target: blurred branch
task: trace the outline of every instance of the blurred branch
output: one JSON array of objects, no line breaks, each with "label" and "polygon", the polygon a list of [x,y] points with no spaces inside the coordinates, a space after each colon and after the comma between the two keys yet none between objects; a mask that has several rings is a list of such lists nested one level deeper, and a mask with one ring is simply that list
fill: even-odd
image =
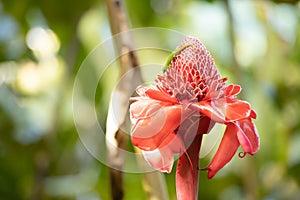
[{"label": "blurred branch", "polygon": [[[258,199],[258,192],[257,183],[258,181],[256,177],[257,177],[257,173],[252,159],[250,158],[245,158],[244,161],[243,173],[242,177],[244,184],[245,189],[246,197],[247,200],[254,200]],[[232,59],[233,63],[234,70],[233,75],[234,73],[237,82],[241,84],[242,84],[243,80],[243,73],[236,58],[235,46],[236,42],[235,38],[236,38],[234,23],[234,17],[231,9],[229,0],[225,0],[225,5],[228,17],[228,25],[230,37]],[[243,93],[242,93],[238,95],[242,98],[243,98]]]},{"label": "blurred branch", "polygon": [[[128,136],[123,130],[122,132],[121,126],[124,126],[126,122],[126,115],[128,108],[128,98],[125,91],[131,91],[130,84],[122,85],[116,89],[119,94],[118,97],[120,113],[120,120],[115,124],[108,125],[110,123],[114,120],[112,103],[113,99],[111,99],[108,114],[107,120],[107,129],[106,136],[108,145],[109,159],[113,168],[110,169],[111,189],[112,198],[115,200],[123,199],[124,194],[123,183],[123,178],[122,171],[116,170],[117,169],[121,169],[124,164],[125,159],[125,155],[118,149],[126,149],[128,144]],[[134,67],[138,65],[137,57],[133,51],[131,51],[132,47],[131,45],[132,43],[131,38],[126,38],[121,35],[118,37],[114,37],[114,41],[116,45],[116,51],[118,51],[117,55],[121,55],[119,62],[120,62],[120,72],[119,77],[122,77],[129,69]],[[116,35],[117,34],[128,30],[128,26],[126,18],[121,0],[105,0],[107,9],[112,35]],[[114,145],[109,145],[111,143]]]},{"label": "blurred branch", "polygon": [[[125,154],[120,149],[126,150],[128,143],[128,135],[123,131],[122,127],[126,129],[126,118],[129,105],[128,101],[129,99],[128,92],[134,91],[135,87],[143,81],[139,69],[134,67],[139,66],[136,54],[133,49],[134,49],[133,40],[131,35],[128,31],[128,25],[122,2],[121,0],[106,0],[106,3],[110,24],[112,34],[117,36],[113,38],[116,46],[117,55],[120,55],[120,72],[119,77],[123,77],[122,79],[123,83],[119,84],[116,88],[110,102],[107,120],[107,128],[106,137],[110,163],[114,167],[110,169],[111,188],[112,198],[115,200],[123,199],[124,193],[122,171],[120,171],[125,161]],[[163,175],[157,172],[144,175],[144,183],[143,185],[147,193],[148,199],[168,199],[168,197]],[[118,120],[114,116],[113,109],[118,110]],[[132,73],[126,73],[135,68]]]},{"label": "blurred branch", "polygon": [[237,80],[237,81],[242,79],[241,77],[242,71],[241,73],[241,69],[237,61],[236,56],[235,47],[236,43],[235,38],[234,20],[232,12],[230,7],[230,3],[229,0],[225,0],[225,7],[227,12],[228,20],[229,37],[231,46],[231,53],[232,57],[231,59],[233,63],[233,73],[235,76]]}]

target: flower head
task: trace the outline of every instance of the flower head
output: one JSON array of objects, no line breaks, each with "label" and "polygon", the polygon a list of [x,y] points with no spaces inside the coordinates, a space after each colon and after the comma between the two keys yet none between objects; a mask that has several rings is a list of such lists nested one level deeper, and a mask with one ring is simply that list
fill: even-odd
[{"label": "flower head", "polygon": [[198,136],[209,132],[215,123],[226,124],[226,129],[219,147],[210,164],[204,169],[208,171],[208,178],[211,178],[232,159],[239,146],[242,146],[244,152],[240,157],[250,154],[255,154],[259,148],[259,137],[252,119],[256,118],[256,114],[252,109],[249,103],[237,99],[236,96],[241,90],[240,85],[226,84],[226,78],[222,78],[217,70],[213,59],[205,47],[197,38],[191,37],[187,37],[177,48],[185,47],[174,55],[166,70],[163,75],[159,75],[156,80],[156,85],[149,88],[142,86],[137,88],[138,97],[131,98],[136,101],[130,105],[130,114],[133,127],[131,133],[131,139],[133,144],[141,149],[145,158],[152,167],[163,172],[170,172],[174,161],[174,154],[186,154],[188,158],[196,156],[186,152],[197,152],[197,157],[200,150],[200,144],[197,151],[187,151]]},{"label": "flower head", "polygon": [[196,38],[188,37],[182,43],[178,48],[185,47],[180,53],[173,57],[171,62],[164,75],[158,77],[156,81],[157,87],[160,91],[165,92],[169,95],[174,96],[181,103],[184,101],[194,102],[198,102],[206,99],[210,99],[220,97],[224,94],[224,90],[226,86],[225,81],[227,79],[222,79],[219,74],[216,68],[213,60],[210,54],[206,49],[204,45]]}]

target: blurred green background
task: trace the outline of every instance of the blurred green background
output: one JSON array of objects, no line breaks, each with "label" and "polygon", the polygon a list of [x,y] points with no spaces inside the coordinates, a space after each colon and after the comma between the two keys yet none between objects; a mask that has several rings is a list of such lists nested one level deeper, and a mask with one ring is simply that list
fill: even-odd
[{"label": "blurred green background", "polygon": [[[85,200],[110,199],[109,176],[107,166],[93,158],[80,142],[73,120],[72,111],[72,89],[77,71],[86,56],[100,43],[111,36],[105,4],[100,0],[73,1],[69,0],[1,0],[0,5],[0,199],[68,199]],[[235,0],[226,1],[210,0],[124,0],[131,28],[146,27],[160,27],[176,30],[188,35],[196,36],[203,42],[212,54],[222,75],[228,77],[230,82],[241,84],[243,90],[242,97],[251,103],[259,116],[255,121],[261,140],[261,150],[255,155],[241,159],[236,155],[231,163],[221,170],[215,178],[207,181],[206,172],[200,172],[200,199],[218,199],[222,200],[255,199],[273,200],[286,199],[300,199],[300,5],[299,1]],[[141,185],[142,174],[124,173],[125,200],[147,199]],[[96,98],[100,124],[105,125],[109,95],[107,91],[112,87],[109,79],[98,87]],[[171,174],[165,174],[170,199],[176,199],[174,169]],[[141,64],[146,60],[157,59],[161,55],[140,55]],[[201,166],[206,166],[213,154],[201,159]]]}]

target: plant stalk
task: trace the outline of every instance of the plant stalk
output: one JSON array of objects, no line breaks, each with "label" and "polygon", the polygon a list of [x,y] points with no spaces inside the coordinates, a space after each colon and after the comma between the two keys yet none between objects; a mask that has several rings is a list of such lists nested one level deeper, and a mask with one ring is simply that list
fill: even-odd
[{"label": "plant stalk", "polygon": [[184,153],[179,157],[176,170],[176,183],[177,199],[180,200],[196,200],[198,197],[199,174],[199,155],[201,146],[202,138],[202,134],[197,134],[192,143]]}]

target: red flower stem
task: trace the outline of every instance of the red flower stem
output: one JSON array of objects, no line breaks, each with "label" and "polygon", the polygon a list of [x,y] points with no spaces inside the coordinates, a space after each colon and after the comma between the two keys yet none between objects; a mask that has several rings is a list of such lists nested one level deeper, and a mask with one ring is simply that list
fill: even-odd
[{"label": "red flower stem", "polygon": [[177,199],[180,200],[196,200],[198,196],[199,174],[199,156],[202,138],[202,134],[197,134],[192,143],[189,147],[186,152],[181,155],[178,160],[176,171],[176,183]]}]

